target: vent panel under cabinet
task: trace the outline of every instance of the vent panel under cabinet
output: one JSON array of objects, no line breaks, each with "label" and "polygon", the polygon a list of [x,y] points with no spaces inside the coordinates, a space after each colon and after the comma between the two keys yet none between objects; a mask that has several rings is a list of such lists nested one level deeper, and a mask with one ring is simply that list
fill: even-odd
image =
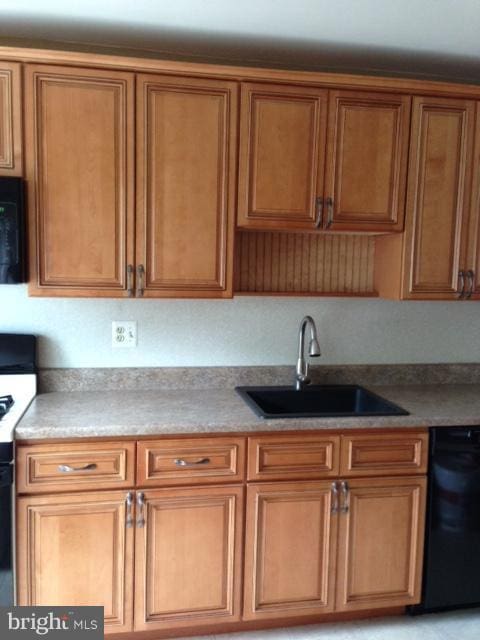
[{"label": "vent panel under cabinet", "polygon": [[331,235],[267,232],[238,232],[236,243],[235,292],[240,293],[294,293],[305,294],[309,293],[330,295],[341,294],[349,294],[375,296],[373,276],[375,241],[373,236],[349,235]]}]

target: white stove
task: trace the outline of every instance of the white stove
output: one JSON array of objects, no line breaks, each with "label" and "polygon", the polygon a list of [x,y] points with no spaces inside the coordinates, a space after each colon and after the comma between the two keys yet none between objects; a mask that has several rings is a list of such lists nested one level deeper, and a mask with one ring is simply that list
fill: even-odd
[{"label": "white stove", "polygon": [[15,427],[27,409],[32,400],[36,394],[36,374],[30,373],[24,374],[10,374],[0,375],[0,398],[6,396],[12,396],[13,403],[8,409],[6,413],[0,416],[0,443],[7,443],[13,441]]}]

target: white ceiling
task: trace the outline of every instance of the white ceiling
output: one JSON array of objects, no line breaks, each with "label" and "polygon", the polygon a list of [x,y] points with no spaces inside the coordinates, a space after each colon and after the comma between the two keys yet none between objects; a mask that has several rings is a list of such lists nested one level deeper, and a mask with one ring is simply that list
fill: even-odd
[{"label": "white ceiling", "polygon": [[44,41],[71,42],[148,50],[178,56],[222,59],[245,63],[270,63],[302,68],[331,68],[387,70],[402,73],[426,74],[480,80],[480,0],[67,0],[0,0],[0,38],[5,39],[26,38],[33,42]]}]

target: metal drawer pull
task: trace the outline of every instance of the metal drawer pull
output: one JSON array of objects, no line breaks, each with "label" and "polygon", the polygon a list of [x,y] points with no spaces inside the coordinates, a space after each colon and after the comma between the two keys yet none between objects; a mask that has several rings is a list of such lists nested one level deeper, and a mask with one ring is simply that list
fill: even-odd
[{"label": "metal drawer pull", "polygon": [[473,293],[474,285],[474,272],[473,270],[469,270],[466,272],[466,276],[470,283],[470,286],[468,291],[465,297],[468,299],[470,299]]},{"label": "metal drawer pull", "polygon": [[133,494],[132,492],[128,492],[126,498],[126,508],[127,506],[126,515],[126,527],[130,529],[133,525]]},{"label": "metal drawer pull", "polygon": [[143,492],[137,493],[137,504],[138,510],[136,524],[138,528],[143,528],[145,525],[144,509],[145,505],[145,497]]},{"label": "metal drawer pull", "polygon": [[174,461],[175,465],[185,467],[194,467],[198,465],[204,465],[210,463],[210,459],[208,458],[203,458],[193,462],[189,462],[183,459],[175,459]]},{"label": "metal drawer pull", "polygon": [[323,221],[323,199],[319,197],[317,198],[316,199],[316,218],[315,227],[319,229],[322,225]]},{"label": "metal drawer pull", "polygon": [[342,499],[342,504],[340,508],[340,512],[343,513],[348,513],[349,509],[349,489],[348,484],[346,481],[342,481],[340,487],[341,487]]},{"label": "metal drawer pull", "polygon": [[330,227],[333,221],[333,199],[329,197],[326,201],[327,207],[327,219],[325,227],[327,229]]},{"label": "metal drawer pull", "polygon": [[462,270],[460,270],[458,275],[459,281],[459,286],[457,291],[458,295],[458,298],[462,299],[464,297],[465,293],[465,272]]},{"label": "metal drawer pull", "polygon": [[144,293],[144,281],[145,269],[143,265],[139,264],[137,267],[137,281],[136,296],[138,297],[142,297]]},{"label": "metal drawer pull", "polygon": [[69,465],[63,464],[62,464],[58,466],[58,470],[63,473],[68,473],[82,471],[86,471],[93,470],[97,468],[97,464],[93,463],[89,463],[81,467],[73,467]]},{"label": "metal drawer pull", "polygon": [[132,297],[133,295],[133,276],[134,270],[133,265],[129,264],[127,266],[127,293],[128,297]]},{"label": "metal drawer pull", "polygon": [[332,496],[332,502],[331,513],[333,514],[337,514],[339,509],[339,494],[338,489],[337,482],[333,482],[331,486]]}]

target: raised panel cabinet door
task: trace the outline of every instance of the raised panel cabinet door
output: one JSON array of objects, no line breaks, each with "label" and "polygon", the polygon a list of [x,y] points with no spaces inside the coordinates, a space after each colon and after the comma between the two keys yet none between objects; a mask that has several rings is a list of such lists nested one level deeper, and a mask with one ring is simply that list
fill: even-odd
[{"label": "raised panel cabinet door", "polygon": [[22,111],[21,96],[21,64],[2,61],[0,65],[0,176],[22,176],[22,130],[21,115]]},{"label": "raised panel cabinet door", "polygon": [[465,259],[465,244],[470,200],[474,129],[475,103],[471,101],[431,97],[415,97],[413,101],[412,125],[407,196],[403,294],[403,298],[438,299],[455,299],[462,285],[459,281],[459,271],[464,269]]},{"label": "raised panel cabinet door", "polygon": [[106,634],[132,630],[133,623],[133,528],[126,526],[127,491],[116,491],[36,497],[20,497],[17,502],[17,580],[18,604],[26,606],[104,606]]},{"label": "raised panel cabinet door", "polygon": [[250,484],[247,489],[247,508],[245,553],[244,620],[258,620],[313,615],[332,611],[334,607],[334,581],[337,515],[332,515],[332,483],[323,481],[261,484]]},{"label": "raised panel cabinet door", "polygon": [[243,487],[226,486],[183,489],[148,490],[137,494],[135,631],[178,629],[191,626],[221,624],[240,620],[241,561],[243,525]]},{"label": "raised panel cabinet door", "polygon": [[323,192],[327,105],[328,91],[316,88],[248,83],[243,83],[241,89],[241,109],[239,175],[238,226],[243,228],[276,229],[314,229],[320,222]]},{"label": "raised panel cabinet door", "polygon": [[390,232],[403,230],[405,203],[405,190],[408,153],[410,110],[410,96],[337,90],[329,92],[329,109],[325,201],[325,227],[334,230]]},{"label": "raised panel cabinet door", "polygon": [[468,236],[468,258],[466,266],[467,273],[466,278],[467,282],[466,293],[466,298],[480,299],[480,102],[476,103],[476,124],[475,147],[472,176],[473,180],[472,185],[472,196]]},{"label": "raised panel cabinet door", "polygon": [[342,611],[401,606],[420,602],[421,593],[421,574],[422,570],[426,484],[426,477],[350,480],[343,486],[348,492],[341,491],[339,523],[339,546],[337,571],[336,610]]},{"label": "raised panel cabinet door", "polygon": [[233,247],[236,165],[237,83],[218,80],[139,75],[137,79],[137,267],[141,270],[136,294],[154,297],[231,297],[233,285]]},{"label": "raised panel cabinet door", "polygon": [[87,296],[126,296],[128,287],[127,265],[133,263],[133,216],[134,174],[133,159],[134,75],[115,71],[27,65],[25,77],[27,178],[29,183],[31,278],[30,293],[34,295]]}]

